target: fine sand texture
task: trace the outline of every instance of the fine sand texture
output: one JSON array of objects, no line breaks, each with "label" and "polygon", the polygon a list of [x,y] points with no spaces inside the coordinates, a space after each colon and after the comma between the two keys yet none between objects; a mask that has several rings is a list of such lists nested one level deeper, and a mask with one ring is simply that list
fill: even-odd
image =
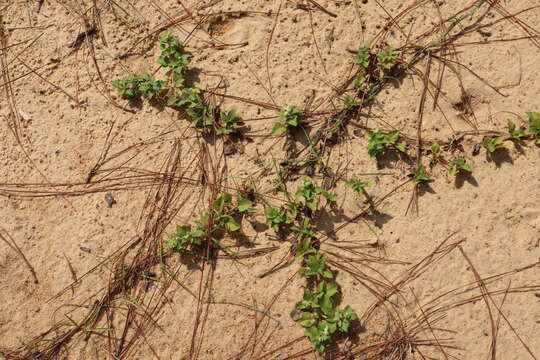
[{"label": "fine sand texture", "polygon": [[[529,112],[540,112],[540,3],[529,0],[71,0],[1,0],[0,5],[0,311],[0,359],[156,359],[193,360],[378,359],[401,360],[424,359],[540,359],[540,138],[531,133]],[[294,222],[310,218],[313,250],[324,255],[339,290],[332,301],[339,308],[349,305],[358,316],[346,332],[334,334],[322,354],[315,350],[299,322],[295,305],[315,283],[297,272],[304,262],[298,254],[297,232],[273,230],[267,223],[265,209],[285,207],[305,178],[336,196],[332,202],[317,194],[315,212],[304,205]],[[170,75],[157,61],[161,53],[159,35],[167,29],[180,40],[191,57],[184,86],[198,87],[206,104],[223,111],[234,109],[242,122],[234,135],[219,134],[211,126],[201,129],[194,125],[185,106],[168,106],[162,96],[131,102],[121,97],[111,82],[144,71],[164,81]],[[174,252],[166,243],[178,225],[195,226],[221,192],[252,200],[251,210],[234,216],[240,230],[222,229],[190,252]],[[399,131],[399,138],[375,158],[367,152],[372,130]],[[282,105],[296,105],[301,115],[300,124],[272,136]],[[346,185],[354,175],[370,183],[363,194]],[[462,157],[471,168],[452,175],[453,160]],[[354,60],[366,43],[369,65],[364,69]],[[392,46],[396,55],[383,71],[381,55]],[[510,139],[508,120],[524,133],[521,139]],[[500,138],[502,147],[491,152],[480,143]],[[423,167],[430,179],[423,182],[410,173]],[[345,96],[357,103],[343,111]],[[363,84],[354,81],[363,73]]]}]

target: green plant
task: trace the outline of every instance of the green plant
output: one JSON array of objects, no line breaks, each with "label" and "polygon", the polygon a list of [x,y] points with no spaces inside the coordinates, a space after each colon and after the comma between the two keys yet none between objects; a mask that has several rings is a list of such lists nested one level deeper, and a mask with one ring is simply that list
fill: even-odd
[{"label": "green plant", "polygon": [[281,133],[285,131],[289,127],[298,127],[303,116],[298,107],[289,105],[283,105],[280,109],[278,121],[276,123],[272,131],[272,135],[276,135]]},{"label": "green plant", "polygon": [[365,69],[369,68],[371,56],[370,49],[370,43],[368,42],[364,42],[359,48],[355,58],[354,57],[353,62]]},{"label": "green plant", "polygon": [[344,110],[347,111],[351,111],[358,107],[358,106],[362,105],[362,102],[354,99],[352,97],[348,96],[344,96],[341,100],[343,102]]},{"label": "green plant", "polygon": [[325,198],[330,202],[334,202],[337,201],[337,196],[327,191],[320,186],[316,186],[307,178],[302,178],[298,186],[297,190],[295,194],[295,201],[297,202],[304,198],[306,206],[313,211],[315,211],[317,207],[316,204],[315,195],[321,195]]},{"label": "green plant", "polygon": [[392,131],[388,133],[385,133],[378,129],[372,129],[367,132],[369,138],[368,143],[368,153],[372,158],[385,153],[390,146],[402,152],[406,152],[406,145],[401,143],[396,143],[400,135],[400,131],[396,130]]},{"label": "green plant", "polygon": [[139,78],[139,83],[138,88],[139,90],[145,98],[150,100],[154,98],[160,90],[164,89],[165,82],[161,80],[157,80],[151,75],[147,73],[143,73]]},{"label": "green plant", "polygon": [[529,128],[529,131],[533,137],[535,141],[535,144],[540,145],[540,113],[536,112],[527,112]]},{"label": "green plant", "polygon": [[212,107],[204,99],[201,95],[201,90],[198,88],[186,88],[182,90],[182,97],[178,98],[177,97],[171,98],[167,102],[169,105],[182,106],[186,108],[186,113],[191,117],[193,125],[199,129],[213,126],[214,122],[214,113]]},{"label": "green plant", "polygon": [[395,64],[396,60],[400,58],[400,54],[395,51],[397,50],[392,47],[388,47],[377,54],[377,64],[385,73],[390,71],[393,67]]},{"label": "green plant", "polygon": [[504,139],[501,135],[496,137],[484,137],[481,146],[485,148],[490,153],[494,153],[495,151],[504,147],[503,143]]},{"label": "green plant", "polygon": [[124,99],[132,101],[140,97],[140,94],[138,86],[139,82],[138,76],[130,75],[124,78],[112,81],[112,85],[116,88],[119,95]]},{"label": "green plant", "polygon": [[[217,112],[209,102],[204,99],[199,88],[195,87],[185,87],[186,74],[192,55],[184,51],[182,43],[168,30],[159,34],[160,48],[161,52],[157,62],[168,70],[168,81],[156,80],[151,74],[145,73],[139,76],[133,75],[113,81],[112,85],[117,89],[118,93],[122,98],[132,101],[139,99],[141,95],[148,99],[154,99],[162,89],[166,99],[166,105],[173,107],[185,107],[186,113],[197,129],[214,128],[216,122]],[[227,135],[233,133],[238,125],[239,120],[234,110],[219,112],[219,123],[216,127],[216,135]],[[288,114],[289,126],[294,124],[294,114]]]},{"label": "green plant", "polygon": [[513,121],[509,120],[508,121],[508,126],[507,124],[508,132],[509,134],[511,139],[515,140],[519,140],[525,136],[525,134],[523,130],[519,129],[517,129],[516,125]]},{"label": "green plant", "polygon": [[326,265],[327,260],[325,255],[317,252],[315,254],[307,257],[304,261],[304,265],[299,270],[299,274],[306,276],[312,276],[331,279],[333,275]]},{"label": "green plant", "polygon": [[239,230],[240,226],[234,219],[235,215],[247,212],[252,208],[252,201],[239,197],[235,206],[232,202],[232,195],[228,193],[219,193],[212,203],[210,210],[195,221],[197,226],[195,230],[192,230],[191,226],[177,226],[175,232],[169,235],[170,240],[164,243],[176,252],[183,252],[198,246],[202,245],[204,240],[210,240],[221,246],[216,237],[218,230],[225,230],[233,232]]},{"label": "green plant", "polygon": [[226,112],[220,111],[219,127],[216,132],[216,134],[221,135],[227,135],[231,134],[235,132],[237,127],[240,120],[236,115],[235,109]]},{"label": "green plant", "polygon": [[427,182],[431,179],[429,175],[428,175],[424,166],[423,165],[419,165],[419,166],[411,170],[410,176],[411,175],[413,179],[414,180],[412,180],[415,185],[419,184],[423,182]]},{"label": "green plant", "polygon": [[356,174],[353,174],[351,178],[352,179],[345,183],[345,186],[350,188],[355,191],[358,195],[366,195],[365,188],[371,185],[371,182],[367,181],[361,181]]},{"label": "green plant", "polygon": [[454,158],[451,163],[452,165],[453,166],[449,169],[449,173],[454,176],[456,176],[460,171],[472,172],[472,170],[471,166],[466,163],[466,159],[462,156],[461,156]]},{"label": "green plant", "polygon": [[441,154],[441,149],[439,144],[435,142],[435,143],[432,144],[430,148],[431,152],[435,157],[439,157]]},{"label": "green plant", "polygon": [[185,72],[187,71],[192,55],[185,52],[182,44],[168,29],[159,35],[160,47],[161,53],[157,61],[161,65],[167,68],[171,69],[172,74],[171,81],[174,86],[178,87],[184,85],[185,79]]},{"label": "green plant", "polygon": [[188,247],[200,246],[201,245],[205,235],[204,231],[199,229],[195,230],[191,230],[191,226],[180,226],[178,225],[175,232],[169,235],[169,241],[166,242],[166,245],[170,247],[173,251],[178,252],[182,252],[188,250]]},{"label": "green plant", "polygon": [[358,318],[357,314],[348,306],[343,309],[336,308],[332,301],[332,297],[338,292],[337,285],[332,282],[321,281],[317,285],[315,291],[306,290],[302,300],[296,304],[296,308],[302,311],[299,321],[300,325],[306,328],[305,333],[313,346],[319,353],[324,353],[333,335],[337,331],[344,333],[349,331],[350,322]]},{"label": "green plant", "polygon": [[270,207],[265,208],[266,222],[274,231],[278,232],[281,226],[283,225],[292,223],[292,219],[287,217],[287,211],[284,209],[278,209]]},{"label": "green plant", "polygon": [[[234,210],[239,210],[239,206],[237,204],[236,209],[232,209],[232,195],[228,193],[219,193],[216,197],[212,204],[212,209],[214,217],[214,221],[216,222],[218,228],[226,229],[229,231],[236,231],[240,229],[240,225],[235,221],[231,213],[234,213]],[[250,209],[251,204],[246,207],[244,203],[241,208],[245,210]]]},{"label": "green plant", "polygon": [[149,100],[154,98],[160,90],[164,89],[165,82],[160,80],[156,80],[153,76],[147,73],[143,73],[142,75],[138,76],[131,75],[127,77],[118,80],[114,80],[112,84],[117,90],[119,95],[124,99],[132,101],[139,99],[141,95]]}]

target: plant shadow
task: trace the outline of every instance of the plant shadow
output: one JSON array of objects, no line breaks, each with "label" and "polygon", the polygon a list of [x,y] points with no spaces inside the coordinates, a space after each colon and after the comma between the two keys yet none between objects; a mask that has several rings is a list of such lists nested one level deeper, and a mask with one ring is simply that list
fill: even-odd
[{"label": "plant shadow", "polygon": [[477,181],[474,177],[472,173],[467,171],[461,171],[455,176],[454,183],[455,187],[459,189],[463,187],[465,181],[474,186],[474,187],[478,187],[479,185]]},{"label": "plant shadow", "polygon": [[394,218],[390,215],[382,212],[374,208],[368,213],[363,216],[365,219],[371,221],[377,228],[382,229],[384,225],[391,221]]},{"label": "plant shadow", "polygon": [[418,195],[421,196],[425,195],[426,193],[435,194],[436,194],[435,190],[433,189],[428,181],[424,181],[418,184]]},{"label": "plant shadow", "polygon": [[316,221],[317,230],[322,232],[326,235],[332,240],[336,240],[336,235],[334,231],[336,226],[335,225],[351,220],[348,216],[346,216],[342,208],[332,207],[329,211],[326,207],[322,209],[317,212],[318,221]]},{"label": "plant shadow", "polygon": [[390,149],[381,155],[376,157],[376,163],[378,169],[390,169],[395,168],[396,164],[400,163],[402,161],[406,163],[407,165],[412,166],[413,162],[412,158],[406,154],[399,151],[392,149]]},{"label": "plant shadow", "polygon": [[491,161],[495,163],[496,167],[499,168],[501,167],[503,163],[507,163],[514,164],[513,160],[510,155],[508,149],[504,148],[501,148],[492,153],[487,152],[486,157],[487,161]]}]

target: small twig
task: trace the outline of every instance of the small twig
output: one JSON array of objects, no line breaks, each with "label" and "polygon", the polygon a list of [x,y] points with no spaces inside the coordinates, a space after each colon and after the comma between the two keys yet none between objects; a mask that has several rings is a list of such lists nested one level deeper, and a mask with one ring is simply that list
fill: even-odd
[{"label": "small twig", "polygon": [[[34,283],[39,283],[36,273],[33,267],[29,262],[24,254],[10,235],[4,228],[0,226],[0,238],[21,257],[28,267],[34,279]],[[1,232],[4,232],[6,235],[11,241],[11,243],[3,236]]]},{"label": "small twig", "polygon": [[331,12],[313,0],[308,0],[308,1],[320,10],[327,14],[328,15],[335,18],[338,16],[335,13]]}]

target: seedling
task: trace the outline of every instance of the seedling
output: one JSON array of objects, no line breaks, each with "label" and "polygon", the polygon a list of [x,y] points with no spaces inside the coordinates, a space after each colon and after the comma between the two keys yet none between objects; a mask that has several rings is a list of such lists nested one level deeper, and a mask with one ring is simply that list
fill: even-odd
[{"label": "seedling", "polygon": [[240,120],[236,115],[235,109],[226,112],[220,111],[220,116],[219,127],[215,134],[222,135],[228,135],[236,132],[237,127]]},{"label": "seedling", "polygon": [[289,105],[285,105],[280,108],[279,118],[274,127],[272,131],[272,135],[277,135],[283,132],[290,127],[298,127],[303,116],[298,107]]},{"label": "seedling", "polygon": [[[145,73],[139,76],[131,75],[125,78],[111,82],[122,98],[132,101],[137,100],[141,95],[148,99],[154,99],[162,91],[164,92],[167,106],[178,107],[185,107],[186,113],[191,119],[196,129],[214,128],[216,118],[219,117],[219,126],[216,126],[216,135],[227,135],[233,133],[238,125],[239,119],[233,110],[218,113],[209,102],[204,99],[198,87],[185,88],[185,78],[192,55],[185,52],[182,44],[168,29],[159,35],[161,53],[157,61],[160,65],[169,70],[167,81],[156,80],[151,74]],[[295,122],[289,119],[290,124]]]},{"label": "seedling", "polygon": [[287,211],[284,209],[278,209],[271,207],[267,207],[265,210],[266,222],[274,231],[278,232],[283,225],[292,223],[293,220],[287,217]]},{"label": "seedling", "polygon": [[346,111],[351,111],[358,107],[362,105],[362,102],[354,99],[353,98],[349,96],[346,96],[341,99],[343,103],[344,109]]},{"label": "seedling", "polygon": [[238,198],[236,207],[232,203],[232,195],[228,193],[219,193],[216,197],[212,204],[210,211],[202,215],[199,219],[195,221],[197,226],[195,230],[192,230],[191,226],[176,226],[176,232],[169,235],[170,240],[164,243],[176,252],[182,252],[190,250],[198,246],[202,245],[204,240],[210,240],[222,247],[216,238],[216,233],[220,230],[226,230],[232,232],[239,230],[240,226],[234,219],[234,215],[248,212],[252,207],[252,203],[249,199]]},{"label": "seedling", "polygon": [[393,67],[395,64],[396,60],[400,58],[400,56],[393,47],[388,47],[387,49],[383,50],[379,53],[377,55],[377,65],[386,73],[390,71]]},{"label": "seedling", "polygon": [[490,153],[494,153],[495,151],[504,147],[503,143],[504,139],[501,135],[496,137],[484,137],[481,146],[485,148]]},{"label": "seedling", "polygon": [[535,141],[535,144],[540,145],[540,113],[536,112],[527,112],[529,128],[529,131],[533,137]]},{"label": "seedling", "polygon": [[353,174],[351,178],[352,179],[345,183],[345,186],[350,188],[355,191],[358,195],[366,195],[365,188],[371,185],[371,182],[367,181],[361,181],[356,174]]},{"label": "seedling", "polygon": [[327,260],[325,255],[320,253],[319,252],[304,259],[304,266],[299,269],[299,274],[306,277],[311,276],[330,279],[333,278],[333,275],[326,265]]},{"label": "seedling", "polygon": [[213,215],[218,228],[224,228],[230,231],[236,231],[240,229],[240,225],[236,222],[231,214],[236,210],[240,211],[240,206],[245,212],[252,206],[245,203],[237,205],[235,209],[233,209],[232,204],[232,195],[228,193],[219,193],[216,197],[212,204]]},{"label": "seedling", "polygon": [[298,188],[295,194],[295,201],[298,202],[303,198],[304,198],[306,206],[313,211],[315,211],[317,207],[315,197],[315,195],[321,195],[326,198],[328,202],[333,202],[337,201],[337,196],[327,191],[321,187],[315,185],[307,178],[301,178]]},{"label": "seedling", "polygon": [[452,167],[449,169],[449,173],[454,176],[455,176],[462,171],[471,172],[472,172],[472,170],[471,166],[466,163],[466,159],[462,156],[459,156],[452,160]]},{"label": "seedling", "polygon": [[367,132],[369,138],[368,145],[368,153],[371,157],[375,157],[379,155],[383,154],[391,147],[396,149],[402,152],[406,152],[406,145],[401,143],[397,143],[397,139],[398,139],[400,135],[400,131],[396,130],[392,131],[388,133],[385,133],[378,129],[374,129]]},{"label": "seedling", "polygon": [[165,82],[160,80],[156,80],[153,76],[147,73],[144,73],[140,76],[131,75],[122,79],[116,80],[111,83],[117,90],[119,95],[124,99],[132,101],[138,100],[141,95],[147,99],[151,100],[156,96],[158,92],[164,88]]},{"label": "seedling", "polygon": [[303,239],[308,239],[310,240],[315,238],[316,237],[314,232],[312,231],[312,227],[310,219],[307,216],[300,221],[297,225],[291,226],[291,231],[295,232],[296,239],[299,241]]},{"label": "seedling", "polygon": [[353,60],[354,62],[363,68],[366,69],[369,67],[370,63],[371,56],[370,49],[370,43],[368,42],[364,42],[359,48],[359,49],[356,56]]},{"label": "seedling", "polygon": [[524,131],[520,129],[517,129],[516,125],[513,121],[509,120],[508,121],[508,126],[507,124],[509,134],[511,139],[520,141],[525,135]]},{"label": "seedling", "polygon": [[305,333],[314,348],[320,353],[324,353],[333,335],[337,331],[344,333],[349,331],[350,322],[358,318],[357,314],[348,306],[343,309],[335,308],[332,302],[332,298],[337,292],[337,285],[334,283],[322,281],[317,284],[316,290],[312,292],[308,290],[304,292],[303,300],[296,304],[296,308],[302,311],[299,323],[306,328]]},{"label": "seedling", "polygon": [[425,168],[423,165],[419,165],[418,167],[413,169],[409,175],[413,178],[412,182],[416,185],[421,183],[430,181],[430,177],[427,173]]},{"label": "seedling", "polygon": [[200,129],[213,126],[214,122],[214,112],[210,105],[204,99],[201,95],[200,89],[196,88],[185,88],[182,92],[183,97],[177,98],[175,97],[168,100],[168,105],[182,106],[186,108],[186,112],[191,118],[194,126]]},{"label": "seedling", "polygon": [[437,158],[438,157],[441,155],[441,149],[439,144],[435,142],[435,143],[432,144],[430,149],[432,154]]},{"label": "seedling", "polygon": [[180,226],[178,225],[175,232],[169,235],[170,240],[166,242],[166,245],[170,247],[173,251],[178,252],[183,252],[193,247],[199,246],[201,245],[205,235],[204,231],[199,229],[195,230],[191,230],[191,226]]}]

